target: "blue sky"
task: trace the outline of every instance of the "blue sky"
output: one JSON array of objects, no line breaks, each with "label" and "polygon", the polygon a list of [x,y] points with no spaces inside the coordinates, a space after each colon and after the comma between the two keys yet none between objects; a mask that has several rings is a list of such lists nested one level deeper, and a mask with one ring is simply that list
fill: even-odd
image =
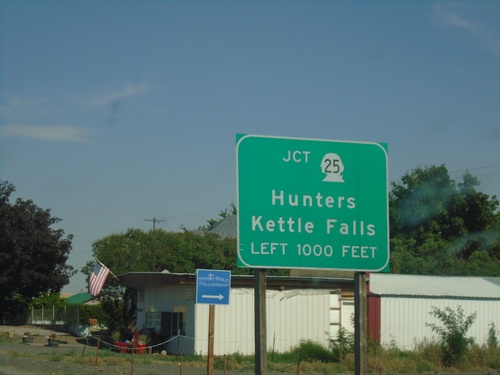
[{"label": "blue sky", "polygon": [[[92,242],[112,233],[121,233],[130,228],[152,229],[152,223],[144,219],[163,219],[157,226],[170,231],[198,227],[236,201],[235,142],[236,133],[321,139],[386,142],[389,148],[389,179],[396,182],[407,171],[419,166],[445,164],[453,177],[459,180],[467,169],[480,179],[483,192],[500,196],[500,2],[494,1],[40,1],[0,1],[0,179],[14,183],[17,196],[30,199],[64,221],[58,225],[74,237],[69,263],[79,270],[90,259]],[[87,288],[80,272],[63,291],[78,292]]]}]

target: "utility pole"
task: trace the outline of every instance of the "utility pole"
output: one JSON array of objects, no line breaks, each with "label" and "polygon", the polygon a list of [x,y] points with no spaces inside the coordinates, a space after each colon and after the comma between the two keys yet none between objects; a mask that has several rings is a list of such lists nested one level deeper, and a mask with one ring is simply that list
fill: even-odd
[{"label": "utility pole", "polygon": [[162,220],[156,219],[155,217],[152,219],[143,219],[146,221],[152,221],[153,223],[153,231],[155,231],[156,227],[156,223],[159,222],[157,223],[162,222],[166,221],[164,220]]}]

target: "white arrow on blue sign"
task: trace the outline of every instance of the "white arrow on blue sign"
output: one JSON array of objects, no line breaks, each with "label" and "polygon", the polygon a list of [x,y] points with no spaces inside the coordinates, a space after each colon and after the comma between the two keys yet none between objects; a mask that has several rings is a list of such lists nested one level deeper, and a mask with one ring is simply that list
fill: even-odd
[{"label": "white arrow on blue sign", "polygon": [[196,272],[197,277],[196,284],[196,303],[201,304],[211,304],[228,305],[229,301],[231,278],[231,271],[198,269]]}]

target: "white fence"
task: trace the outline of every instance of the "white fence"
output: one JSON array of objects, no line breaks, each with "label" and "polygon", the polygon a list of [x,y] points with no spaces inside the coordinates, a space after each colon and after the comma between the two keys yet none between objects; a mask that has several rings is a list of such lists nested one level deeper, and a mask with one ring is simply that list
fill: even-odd
[{"label": "white fence", "polygon": [[71,325],[80,324],[79,319],[79,311],[77,306],[73,306],[69,307],[68,306],[60,307],[50,306],[52,307],[31,308],[30,314],[28,318],[27,324],[40,325]]}]

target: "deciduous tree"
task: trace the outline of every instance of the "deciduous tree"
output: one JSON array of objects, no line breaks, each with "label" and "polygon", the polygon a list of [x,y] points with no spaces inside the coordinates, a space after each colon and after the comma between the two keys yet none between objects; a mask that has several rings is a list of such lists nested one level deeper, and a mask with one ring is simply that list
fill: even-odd
[{"label": "deciduous tree", "polygon": [[389,198],[390,214],[391,270],[397,273],[454,275],[470,275],[499,276],[500,262],[500,215],[497,210],[499,202],[496,196],[490,196],[478,191],[479,181],[467,171],[463,177],[462,182],[457,183],[451,179],[445,166],[420,167],[402,176],[401,181],[393,183]]},{"label": "deciduous tree", "polygon": [[63,229],[53,229],[52,226],[61,220],[51,216],[50,209],[43,209],[35,205],[33,201],[17,198],[12,204],[9,199],[15,190],[15,186],[5,181],[0,181],[0,317],[4,322],[16,316],[25,309],[30,300],[40,296],[44,293],[58,293],[64,285],[69,284],[69,279],[75,272],[72,267],[66,264],[71,247],[72,235],[65,236]]},{"label": "deciduous tree", "polygon": [[[170,232],[160,229],[153,230],[146,232],[139,229],[128,229],[125,233],[113,234],[105,237],[93,243],[93,255],[109,268],[116,274],[121,274],[129,272],[160,272],[164,270],[179,273],[194,273],[196,269],[211,269],[232,270],[232,274],[249,274],[251,270],[236,268],[236,239],[228,238],[222,239],[215,233],[197,233],[189,231],[177,232]],[[103,294],[109,293],[120,286],[112,277],[108,277]],[[90,263],[81,271],[89,275],[90,269]]]},{"label": "deciduous tree", "polygon": [[[105,237],[93,243],[93,255],[109,268],[115,274],[123,274],[129,272],[161,272],[165,270],[174,273],[194,273],[196,269],[211,269],[232,270],[232,274],[249,274],[251,270],[236,268],[236,240],[231,238],[222,239],[215,233],[198,233],[186,230],[182,232],[169,232],[159,229],[145,232],[139,229],[128,229],[125,233],[113,234]],[[115,278],[109,276],[99,298],[103,307],[109,314],[116,311],[117,301],[124,300],[124,310],[120,317],[115,315],[114,327],[125,332],[132,330],[130,326],[134,321],[136,290],[128,287],[125,292]],[[92,261],[88,263],[81,271],[88,275],[90,273]]]}]

